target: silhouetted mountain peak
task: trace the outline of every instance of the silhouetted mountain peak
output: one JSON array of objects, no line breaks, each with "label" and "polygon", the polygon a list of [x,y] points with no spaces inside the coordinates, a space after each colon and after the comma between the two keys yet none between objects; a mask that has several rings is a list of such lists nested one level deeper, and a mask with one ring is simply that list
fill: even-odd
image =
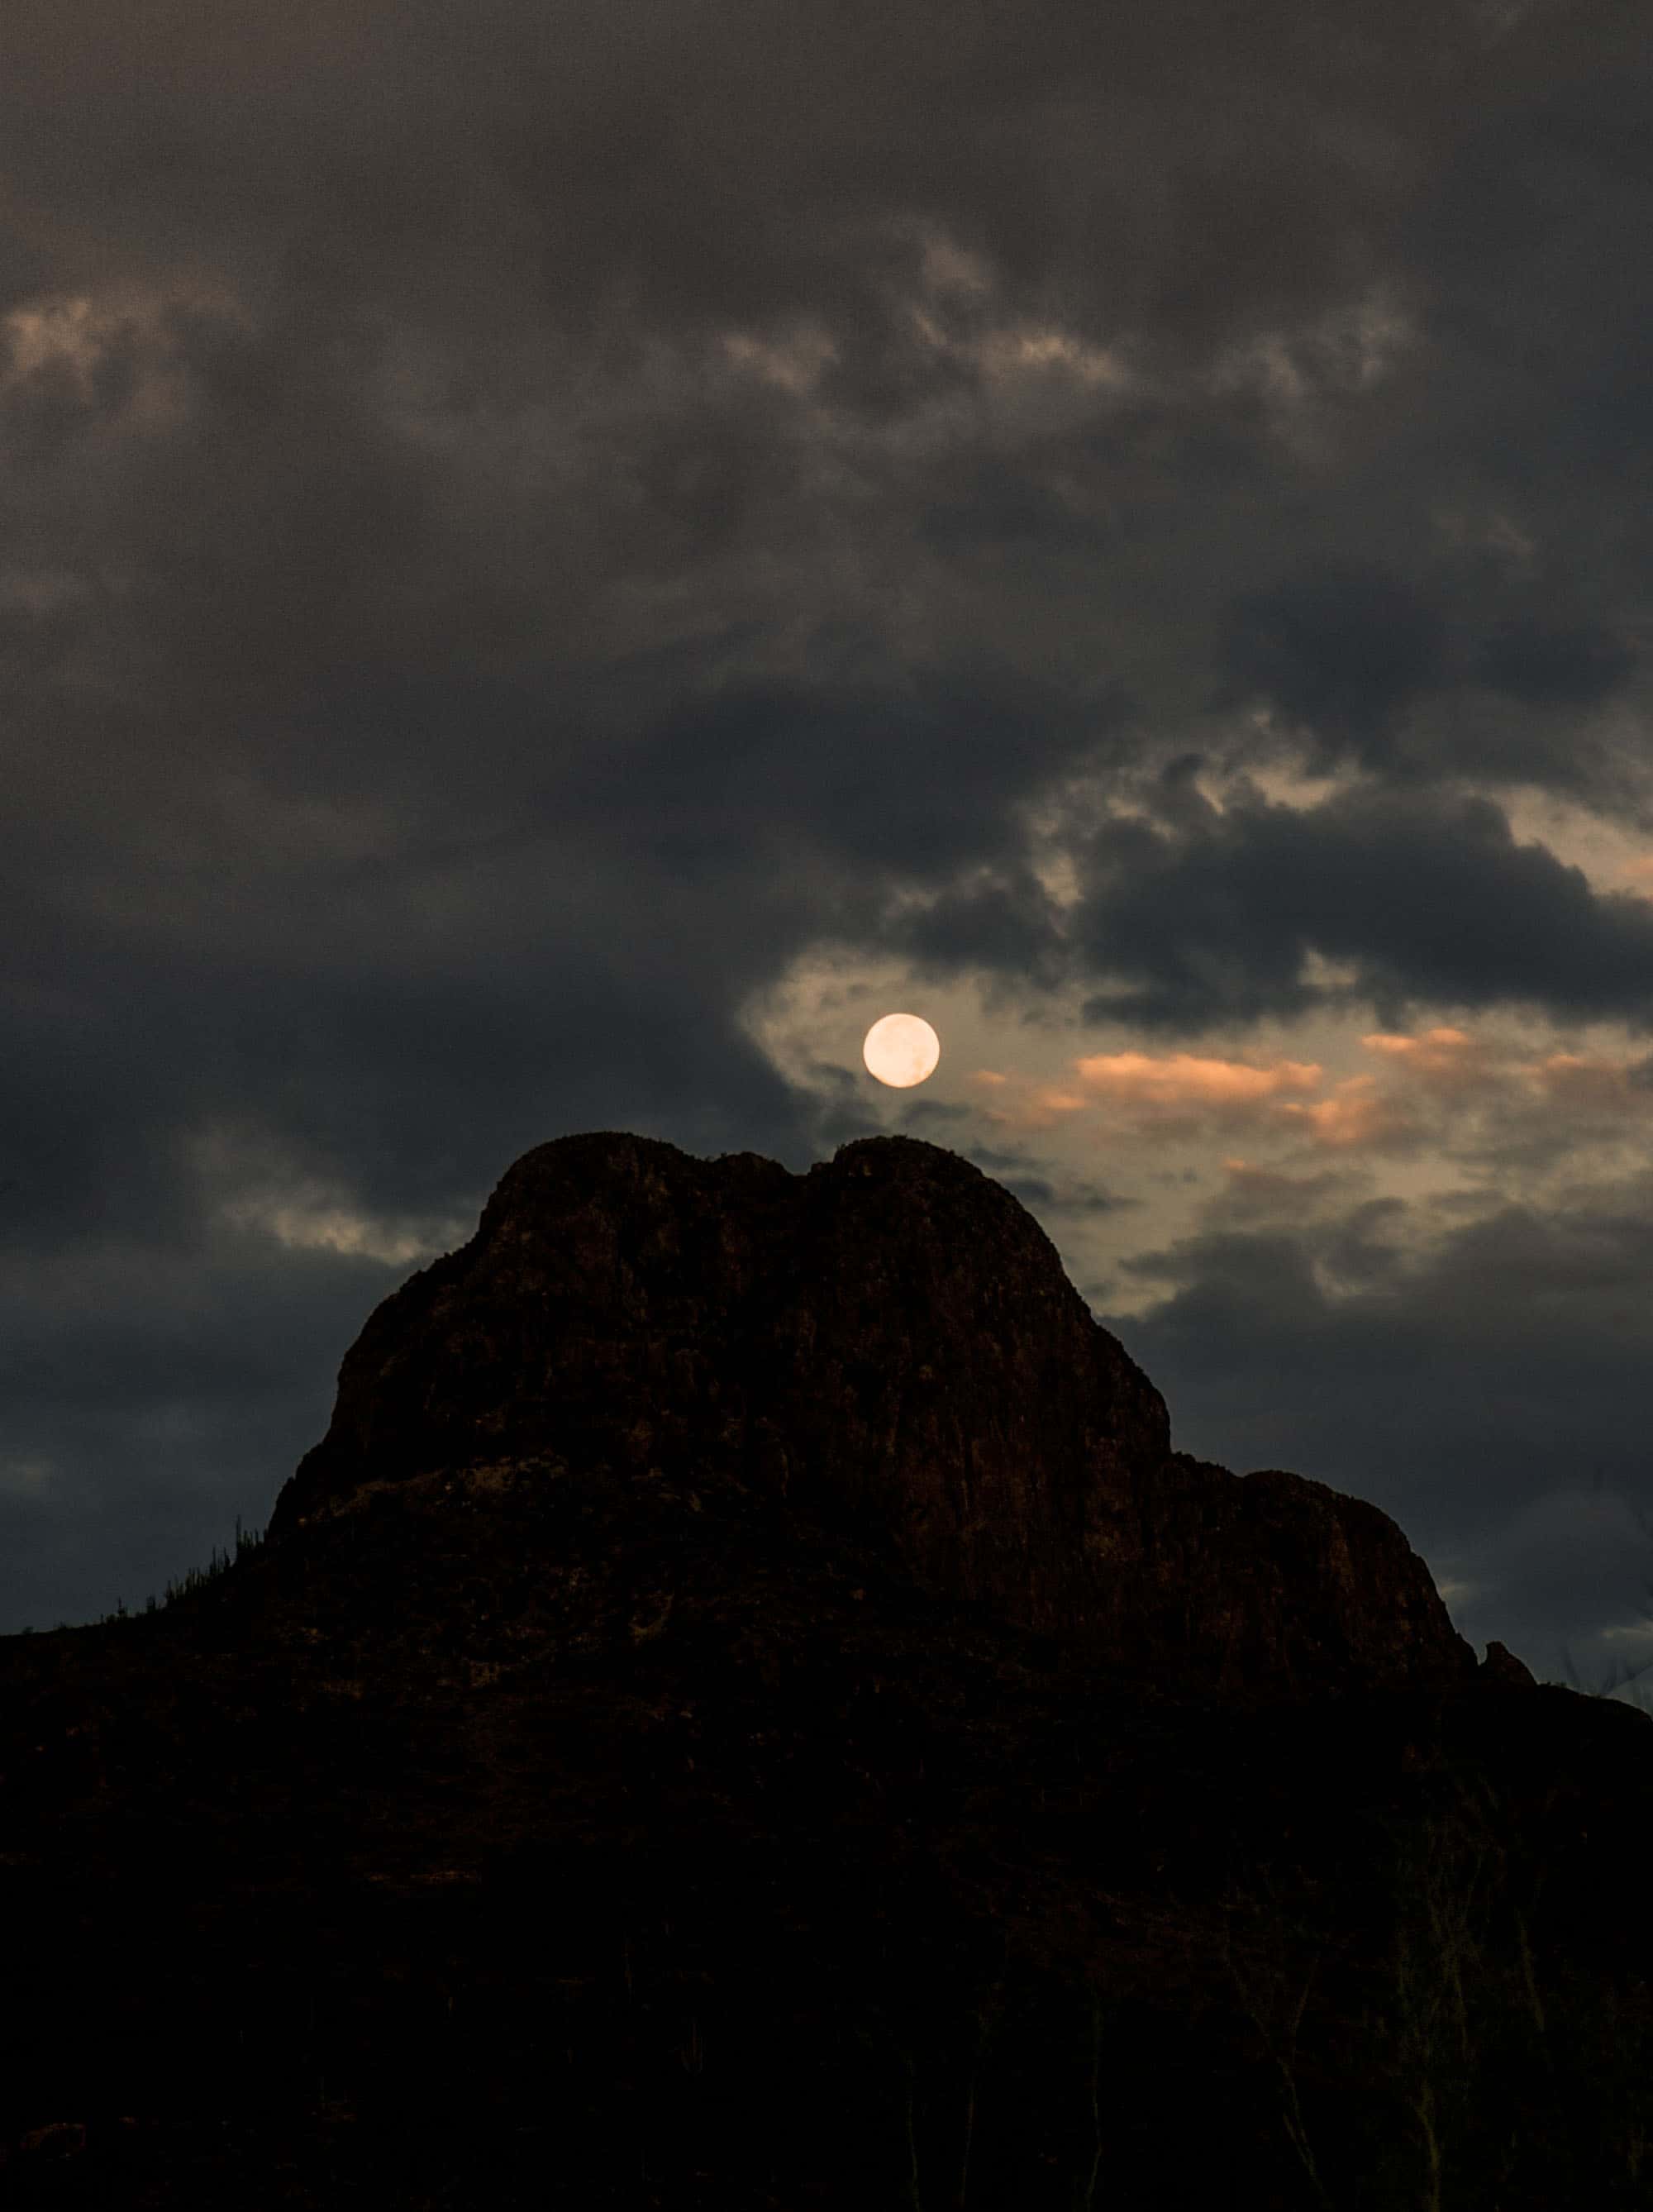
[{"label": "silhouetted mountain peak", "polygon": [[1289,1695],[1474,1678],[1474,1653],[1453,1629],[1427,1569],[1387,1515],[1316,1481],[1276,1469],[1244,1477],[1172,1450],[1165,1401],[1115,1338],[1097,1324],[1037,1222],[1003,1186],[949,1150],[902,1135],[858,1139],[800,1176],[752,1152],[702,1160],[659,1139],[599,1131],[535,1146],[506,1172],[468,1243],[417,1273],[378,1307],[343,1363],[333,1421],[278,1498],[270,1534],[286,1539],[363,1487],[498,1461],[731,1486],[886,1536],[915,1582],[1117,1661],[1218,1686]]}]

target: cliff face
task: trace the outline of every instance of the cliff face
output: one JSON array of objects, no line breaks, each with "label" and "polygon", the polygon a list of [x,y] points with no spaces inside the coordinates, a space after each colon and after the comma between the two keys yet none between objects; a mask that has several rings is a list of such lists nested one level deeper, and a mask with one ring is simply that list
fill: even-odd
[{"label": "cliff face", "polygon": [[886,1535],[916,1581],[1121,1663],[1149,1664],[1206,1686],[1293,1692],[1474,1680],[1476,1662],[1400,1528],[1376,1507],[1279,1469],[1243,1477],[1171,1449],[1165,1401],[1115,1339],[1097,1324],[1036,1220],[1000,1186],[951,1152],[901,1136],[854,1142],[801,1177],[751,1153],[702,1161],[659,1140],[600,1132],[531,1150],[502,1178],[471,1243],[416,1274],[376,1310],[343,1362],[331,1428],[280,1494],[269,1534],[283,1538],[372,1485],[507,1458],[562,1469],[731,1483]]}]

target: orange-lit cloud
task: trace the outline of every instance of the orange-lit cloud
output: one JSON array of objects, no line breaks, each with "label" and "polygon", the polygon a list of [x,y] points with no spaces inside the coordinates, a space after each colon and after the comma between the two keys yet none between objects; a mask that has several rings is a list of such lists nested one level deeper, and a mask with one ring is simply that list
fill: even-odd
[{"label": "orange-lit cloud", "polygon": [[1068,1117],[1101,1106],[1112,1129],[1134,1134],[1190,1133],[1205,1125],[1273,1127],[1327,1150],[1342,1152],[1412,1146],[1425,1135],[1413,1102],[1427,1098],[1438,1108],[1475,1104],[1538,1091],[1548,1103],[1653,1110],[1653,1094],[1632,1091],[1627,1062],[1559,1052],[1523,1062],[1501,1056],[1497,1048],[1456,1027],[1438,1026],[1413,1036],[1374,1031],[1359,1039],[1364,1048],[1384,1062],[1385,1080],[1370,1073],[1341,1079],[1320,1099],[1286,1096],[1314,1091],[1326,1075],[1322,1065],[1281,1060],[1265,1065],[1181,1053],[1159,1057],[1136,1052],[1083,1056],[1072,1062],[1070,1079],[1034,1079],[989,1068],[977,1071],[969,1080],[1003,1099],[986,1117],[1000,1126],[1030,1132],[1048,1130]]},{"label": "orange-lit cloud", "polygon": [[1309,1105],[1284,1102],[1275,1110],[1316,1143],[1329,1149],[1347,1150],[1406,1140],[1415,1133],[1413,1125],[1398,1100],[1376,1092],[1376,1078],[1368,1075],[1346,1079],[1339,1084],[1334,1097]]},{"label": "orange-lit cloud", "polygon": [[[1322,1076],[1319,1065],[1282,1061],[1269,1067],[1182,1054],[1157,1058],[1137,1053],[1084,1056],[1072,1064],[1076,1082],[1029,1082],[1008,1110],[988,1109],[989,1120],[1028,1130],[1048,1129],[1064,1117],[1103,1103],[1138,1129],[1189,1125],[1200,1120],[1250,1118],[1283,1091],[1311,1091]],[[1018,1081],[996,1071],[982,1070],[971,1079],[984,1087],[1002,1089]]]},{"label": "orange-lit cloud", "polygon": [[1360,1038],[1364,1049],[1388,1059],[1400,1077],[1424,1089],[1441,1094],[1462,1094],[1472,1089],[1490,1087],[1499,1080],[1490,1049],[1462,1030],[1441,1025],[1416,1036],[1373,1032]]},{"label": "orange-lit cloud", "polygon": [[1080,1080],[1097,1096],[1115,1101],[1185,1109],[1193,1104],[1221,1108],[1256,1103],[1284,1090],[1310,1090],[1321,1080],[1320,1065],[1281,1061],[1271,1067],[1178,1054],[1158,1060],[1139,1053],[1083,1057],[1073,1064]]},{"label": "orange-lit cloud", "polygon": [[1572,1103],[1620,1107],[1641,1106],[1644,1111],[1653,1102],[1650,1094],[1632,1092],[1628,1079],[1629,1063],[1557,1052],[1534,1061],[1517,1063],[1516,1071],[1551,1097]]},{"label": "orange-lit cloud", "polygon": [[1437,1028],[1415,1038],[1373,1033],[1360,1040],[1366,1049],[1386,1055],[1395,1070],[1423,1088],[1442,1095],[1508,1090],[1519,1079],[1551,1098],[1564,1098],[1572,1103],[1626,1106],[1638,1103],[1627,1083],[1630,1062],[1557,1051],[1530,1060],[1500,1060],[1494,1051],[1456,1029]]}]

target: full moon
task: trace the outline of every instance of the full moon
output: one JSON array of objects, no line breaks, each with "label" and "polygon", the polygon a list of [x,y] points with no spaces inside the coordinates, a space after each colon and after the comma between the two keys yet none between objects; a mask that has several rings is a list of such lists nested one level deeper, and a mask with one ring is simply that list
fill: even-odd
[{"label": "full moon", "polygon": [[939,1064],[939,1043],[936,1032],[925,1020],[914,1015],[898,1012],[885,1016],[872,1025],[864,1039],[863,1055],[866,1067],[878,1080],[894,1087],[911,1087],[927,1079]]}]

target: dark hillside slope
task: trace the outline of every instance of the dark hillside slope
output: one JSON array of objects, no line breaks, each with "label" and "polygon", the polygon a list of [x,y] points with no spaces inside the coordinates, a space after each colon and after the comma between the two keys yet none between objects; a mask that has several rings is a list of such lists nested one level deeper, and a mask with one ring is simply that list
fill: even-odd
[{"label": "dark hillside slope", "polygon": [[507,1173],[473,1238],[381,1304],[344,1361],[333,1423],[280,1497],[266,1541],[156,1614],[0,1643],[0,1911],[9,1981],[0,2070],[0,2200],[22,2206],[890,2208],[1468,2208],[1645,2207],[1653,2186],[1653,1942],[1644,1869],[1653,1804],[1653,1721],[1630,1708],[1539,1686],[1498,1645],[1478,1669],[1399,1528],[1375,1508],[1281,1472],[1240,1477],[1170,1452],[1164,1404],[1067,1283],[1053,1249],[1008,1194],[952,1155],[898,1138],[850,1146],[807,1176],[607,1133],[538,1147]]}]

